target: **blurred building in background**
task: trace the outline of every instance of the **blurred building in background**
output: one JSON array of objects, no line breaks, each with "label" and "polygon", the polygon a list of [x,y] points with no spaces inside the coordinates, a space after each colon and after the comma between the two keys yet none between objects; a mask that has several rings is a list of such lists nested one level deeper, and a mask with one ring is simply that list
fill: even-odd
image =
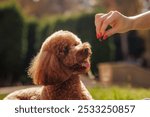
[{"label": "blurred building in background", "polygon": [[143,7],[142,11],[144,12],[150,10],[150,0],[143,0]]},{"label": "blurred building in background", "polygon": [[[87,12],[92,12],[93,8],[93,6],[96,4],[96,0],[16,0],[21,7],[21,8],[24,12],[25,14],[38,17],[41,17],[49,15],[50,17],[50,15],[67,14],[72,14],[73,12],[75,13],[84,12],[82,13]],[[0,0],[1,2],[4,1],[10,1],[8,0]]]}]

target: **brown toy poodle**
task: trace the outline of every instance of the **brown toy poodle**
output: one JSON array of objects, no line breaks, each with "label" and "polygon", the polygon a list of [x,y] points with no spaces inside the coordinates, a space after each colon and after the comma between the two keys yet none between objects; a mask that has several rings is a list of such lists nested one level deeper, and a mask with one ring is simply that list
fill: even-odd
[{"label": "brown toy poodle", "polygon": [[32,88],[16,91],[10,94],[6,97],[3,99],[9,99],[14,100],[12,99],[23,100],[89,100],[93,98],[91,96],[85,87],[80,80],[79,76],[80,74],[88,72],[90,68],[90,60],[91,52],[90,45],[87,43],[82,43],[78,37],[72,33],[68,31],[61,31],[63,30],[56,32],[46,39],[42,45],[40,51],[37,55],[33,60],[29,68],[28,73],[31,78],[33,78],[33,82],[38,85],[43,85],[43,87]]}]

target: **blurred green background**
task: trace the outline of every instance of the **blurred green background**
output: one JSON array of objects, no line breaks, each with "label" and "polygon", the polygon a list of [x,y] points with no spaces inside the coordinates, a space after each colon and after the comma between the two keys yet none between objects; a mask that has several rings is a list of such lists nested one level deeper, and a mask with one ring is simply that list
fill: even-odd
[{"label": "blurred green background", "polygon": [[[148,1],[144,0],[125,0],[127,1],[119,0],[0,0],[0,87],[10,86],[27,85],[32,85],[32,81],[27,75],[27,69],[29,65],[31,60],[36,54],[39,50],[43,41],[50,35],[56,31],[61,30],[67,30],[71,31],[79,36],[83,42],[88,41],[92,47],[91,72],[93,80],[101,84],[99,86],[108,86],[109,84],[114,85],[118,85],[126,83],[125,85],[135,86],[147,88],[147,92],[142,91],[145,97],[150,97],[149,89],[150,85],[148,82],[150,82],[149,73],[150,75],[150,35],[149,30],[145,31],[131,31],[127,33],[123,34],[117,34],[111,37],[107,41],[100,42],[96,39],[96,35],[94,21],[95,14],[101,12],[105,13],[111,10],[117,10],[125,15],[130,16],[138,14],[147,10],[149,10],[150,6]],[[132,90],[129,95],[121,96],[117,96],[117,92],[119,92],[119,87],[114,87],[106,89],[101,87],[88,88],[95,99],[139,99],[140,96],[130,97],[130,94],[133,95],[136,90],[132,92]],[[101,95],[105,95],[105,91],[109,93],[110,92],[114,92],[112,97],[103,96]],[[135,65],[134,67],[121,65],[124,61],[126,65],[130,64]],[[119,67],[111,66],[113,64],[119,64]],[[125,92],[123,87],[121,95]],[[129,69],[131,70],[125,73],[123,72]],[[110,66],[109,68],[105,67],[106,65]],[[115,74],[119,70],[119,74]],[[96,93],[98,92],[103,92],[100,94]],[[106,69],[105,71],[100,69]],[[90,79],[88,82],[92,82]],[[119,75],[124,74],[123,76]],[[122,98],[127,97],[129,98]]]}]

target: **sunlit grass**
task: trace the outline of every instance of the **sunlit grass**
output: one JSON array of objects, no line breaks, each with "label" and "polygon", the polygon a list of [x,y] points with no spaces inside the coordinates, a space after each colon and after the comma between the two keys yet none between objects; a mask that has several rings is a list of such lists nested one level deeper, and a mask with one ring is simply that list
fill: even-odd
[{"label": "sunlit grass", "polygon": [[114,86],[112,87],[100,87],[88,88],[88,89],[93,97],[94,99],[99,100],[135,100],[147,98],[149,97],[150,99],[150,89],[136,88],[122,87],[118,87]]},{"label": "sunlit grass", "polygon": [[8,94],[0,94],[0,100],[1,100]]},{"label": "sunlit grass", "polygon": [[[150,98],[150,89],[139,88],[123,87],[111,86],[113,87],[100,87],[88,88],[89,91],[95,100],[137,100],[146,98]],[[1,94],[0,96],[0,100],[1,100],[8,94]]]}]

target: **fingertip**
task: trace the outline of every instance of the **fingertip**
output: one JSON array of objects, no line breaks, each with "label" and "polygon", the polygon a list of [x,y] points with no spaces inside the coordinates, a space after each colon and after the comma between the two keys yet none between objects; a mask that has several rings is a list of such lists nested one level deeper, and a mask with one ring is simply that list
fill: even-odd
[{"label": "fingertip", "polygon": [[109,35],[105,34],[104,33],[103,40],[105,40],[109,37],[107,36]]},{"label": "fingertip", "polygon": [[96,33],[96,37],[98,40],[99,35],[100,34]]},{"label": "fingertip", "polygon": [[101,38],[103,36],[101,32],[99,34],[99,38]]},{"label": "fingertip", "polygon": [[101,33],[97,33],[96,35],[97,39],[101,38],[102,36],[102,34]]}]

